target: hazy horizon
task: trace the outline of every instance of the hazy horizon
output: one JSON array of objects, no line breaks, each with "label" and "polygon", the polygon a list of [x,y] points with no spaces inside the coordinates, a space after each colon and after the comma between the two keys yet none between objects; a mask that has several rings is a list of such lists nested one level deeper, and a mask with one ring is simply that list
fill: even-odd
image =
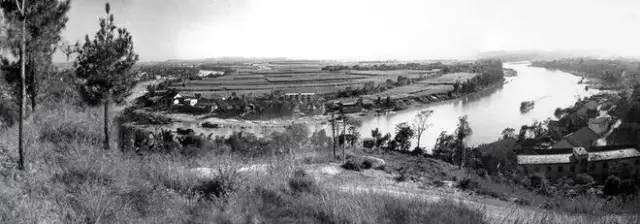
[{"label": "hazy horizon", "polygon": [[[633,57],[640,55],[640,46],[634,43],[640,38],[640,30],[635,29],[640,13],[640,2],[628,0],[624,1],[572,0],[559,2],[550,0],[527,1],[491,0],[486,1],[458,0],[449,1],[431,0],[426,1],[414,0],[389,1],[383,0],[354,0],[350,1],[328,0],[277,0],[271,1],[249,0],[220,0],[214,1],[192,0],[175,1],[169,0],[110,0],[117,23],[129,29],[133,36],[136,49],[143,61],[229,57],[245,57],[249,58],[280,57],[297,59],[375,60],[470,59],[482,52],[533,50],[573,52],[578,51],[614,56]],[[85,34],[93,35],[97,28],[98,17],[104,17],[104,1],[76,0],[72,4],[64,40],[71,42],[82,40]],[[58,54],[54,60],[64,63],[64,57]]]}]

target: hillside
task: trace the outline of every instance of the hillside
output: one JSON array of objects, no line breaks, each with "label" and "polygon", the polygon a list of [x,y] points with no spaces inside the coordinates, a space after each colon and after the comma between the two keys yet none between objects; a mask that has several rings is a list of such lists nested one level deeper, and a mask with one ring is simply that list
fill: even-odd
[{"label": "hillside", "polygon": [[438,160],[395,153],[376,155],[388,162],[383,170],[350,171],[340,168],[336,162],[327,158],[327,154],[303,149],[297,157],[284,156],[247,158],[234,153],[224,153],[214,148],[192,155],[176,154],[135,154],[101,150],[100,137],[99,109],[82,110],[70,105],[57,109],[50,108],[32,115],[27,123],[27,171],[20,171],[15,169],[15,128],[10,128],[0,134],[0,147],[3,151],[2,164],[0,216],[3,223],[30,223],[45,219],[52,223],[300,223],[567,223],[608,223],[613,220],[633,221],[632,217],[598,214],[591,208],[582,207],[576,211],[588,211],[590,215],[570,214],[559,210],[551,211],[540,208],[535,204],[525,205],[509,198],[505,200],[457,187],[464,178],[472,178],[479,183],[480,188],[488,187],[495,191],[502,191],[511,185],[485,185],[491,181]]}]

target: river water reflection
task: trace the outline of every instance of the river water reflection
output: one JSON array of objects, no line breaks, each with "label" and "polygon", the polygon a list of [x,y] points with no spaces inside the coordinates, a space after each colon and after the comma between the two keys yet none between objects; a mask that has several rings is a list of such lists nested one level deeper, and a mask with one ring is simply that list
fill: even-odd
[{"label": "river water reflection", "polygon": [[[542,121],[553,116],[555,109],[559,107],[567,107],[573,105],[578,99],[595,94],[598,90],[585,90],[585,85],[578,83],[581,78],[565,72],[548,70],[543,68],[530,67],[528,63],[506,63],[504,67],[517,70],[517,77],[507,77],[504,85],[475,95],[441,103],[422,106],[386,115],[374,117],[364,121],[360,131],[362,137],[370,137],[371,129],[380,128],[385,133],[393,133],[396,125],[402,122],[411,122],[418,112],[425,110],[434,110],[429,120],[430,126],[421,138],[421,147],[425,147],[430,151],[441,131],[451,133],[455,130],[458,117],[467,115],[473,133],[467,140],[467,145],[477,145],[491,142],[498,139],[502,130],[508,127],[519,129],[522,125],[531,123],[535,121]],[[527,113],[520,113],[520,102],[529,100],[535,100],[535,107]]]}]

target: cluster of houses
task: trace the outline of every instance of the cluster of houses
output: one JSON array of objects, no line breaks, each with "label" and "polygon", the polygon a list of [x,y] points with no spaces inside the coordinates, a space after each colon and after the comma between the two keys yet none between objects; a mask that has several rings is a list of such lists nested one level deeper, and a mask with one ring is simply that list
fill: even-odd
[{"label": "cluster of houses", "polygon": [[[517,155],[517,161],[520,172],[526,175],[535,174],[543,174],[546,178],[554,179],[581,174],[588,174],[597,180],[602,181],[610,175],[614,175],[625,178],[640,178],[640,152],[637,146],[633,145],[618,145],[608,146],[606,139],[621,123],[620,119],[615,119],[605,114],[589,119],[587,126],[565,136],[559,141],[554,144],[548,149],[539,149],[523,154]],[[577,112],[585,115],[590,112],[597,111],[599,104],[594,101],[587,101]]]},{"label": "cluster of houses", "polygon": [[[238,97],[233,94],[227,97],[213,98],[202,97],[200,94],[195,94],[177,93],[172,98],[171,104],[177,106],[187,106],[201,109],[212,112],[219,110],[231,111],[238,110],[250,111],[255,110],[257,106],[246,99],[255,99],[253,98],[245,98],[244,96]],[[314,93],[298,92],[286,93],[279,95],[279,99],[289,102],[296,105],[295,110],[300,113],[304,112],[313,114],[324,113],[324,105],[318,102],[323,100],[320,96]]]},{"label": "cluster of houses", "polygon": [[245,104],[234,102],[236,101],[240,101],[240,99],[232,98],[224,98],[220,100],[219,99],[207,98],[203,97],[199,94],[190,95],[186,94],[182,94],[178,93],[173,98],[172,104],[175,105],[189,106],[206,110],[212,112],[220,109],[225,110],[241,110],[239,109],[249,110],[253,109],[255,106],[251,104]]},{"label": "cluster of houses", "polygon": [[528,175],[537,173],[542,174],[547,178],[554,179],[581,174],[587,174],[591,176],[596,180],[603,181],[610,175],[615,175],[624,178],[640,178],[640,151],[634,146],[592,146],[590,147],[579,147],[555,149],[551,151],[547,150],[538,154],[524,155],[518,155],[517,160],[519,167],[521,173]]}]

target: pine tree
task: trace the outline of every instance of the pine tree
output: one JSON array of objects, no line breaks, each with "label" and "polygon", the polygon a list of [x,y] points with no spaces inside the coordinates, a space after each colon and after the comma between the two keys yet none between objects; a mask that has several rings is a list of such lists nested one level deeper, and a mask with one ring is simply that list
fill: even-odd
[{"label": "pine tree", "polygon": [[[31,1],[25,5],[24,12],[24,16],[19,11],[15,1],[5,0],[0,6],[4,12],[8,24],[7,35],[7,42],[9,50],[13,55],[21,55],[22,39],[22,19],[24,18],[25,26],[25,46],[26,44],[25,61],[26,91],[31,102],[31,109],[35,111],[38,92],[38,74],[48,74],[52,68],[52,56],[56,50],[61,38],[61,32],[65,27],[68,20],[67,13],[70,8],[70,1],[66,0],[62,1],[58,0],[43,0]],[[15,87],[19,86],[21,74],[19,67],[21,66],[22,60],[14,63],[5,63],[3,66],[6,74],[5,78],[7,82],[13,83]]]},{"label": "pine tree", "polygon": [[[20,69],[20,74],[19,115],[18,151],[19,155],[18,165],[18,169],[24,169],[24,134],[23,136],[24,130],[23,126],[24,124],[25,98],[26,93],[25,90],[25,68],[26,48],[26,22],[25,9],[27,4],[26,0],[19,1],[17,0],[13,2],[11,1],[5,0],[0,3],[0,8],[2,8],[3,13],[10,23],[19,23],[19,29],[13,28],[9,30],[12,35],[20,36],[20,42],[19,40],[20,47],[18,52],[12,52],[19,57]],[[6,58],[2,60],[6,63]],[[8,40],[5,44],[10,42]]]},{"label": "pine tree", "polygon": [[97,105],[102,104],[104,107],[104,149],[110,149],[109,142],[109,106],[112,100],[115,102],[121,102],[134,84],[131,69],[138,59],[138,55],[134,51],[132,37],[126,28],[120,28],[115,25],[113,15],[110,11],[110,6],[107,2],[105,9],[106,13],[106,18],[101,18],[99,22],[99,29],[92,40],[87,34],[84,44],[77,50],[78,54],[74,63],[77,77],[80,79],[80,94],[83,100],[90,105]]}]

